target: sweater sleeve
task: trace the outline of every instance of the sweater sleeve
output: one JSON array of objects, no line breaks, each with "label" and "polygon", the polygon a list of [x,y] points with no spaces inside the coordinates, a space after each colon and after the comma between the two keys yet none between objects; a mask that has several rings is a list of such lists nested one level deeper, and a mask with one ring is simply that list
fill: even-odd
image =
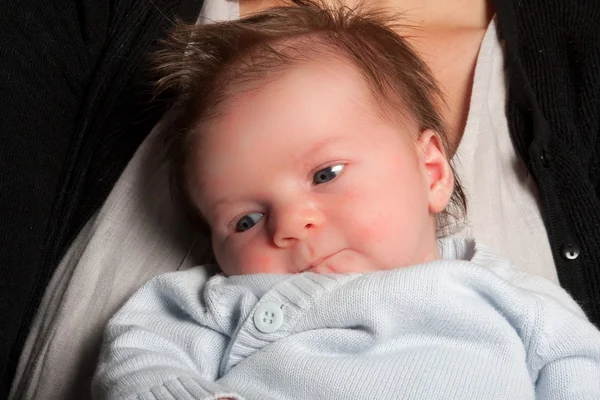
[{"label": "sweater sleeve", "polygon": [[565,290],[540,277],[523,275],[516,278],[514,283],[528,290],[533,295],[528,298],[533,302],[527,321],[530,334],[524,341],[528,351],[532,376],[535,380],[536,398],[548,400],[589,400],[600,399],[600,332],[586,317],[581,309]]},{"label": "sweater sleeve", "polygon": [[551,400],[587,400],[600,399],[600,333],[596,327],[587,321],[586,317],[577,314],[557,303],[552,299],[545,299],[542,303],[541,316],[543,329],[537,346],[535,355],[540,366],[536,383],[536,398]]},{"label": "sweater sleeve", "polygon": [[209,400],[230,398],[240,400],[241,396],[216,383],[222,358],[231,335],[226,324],[219,324],[219,317],[204,303],[203,290],[207,280],[207,272],[201,268],[195,268],[184,272],[170,273],[153,279],[138,291],[110,321],[105,332],[104,341],[92,388],[94,399],[198,399]]}]

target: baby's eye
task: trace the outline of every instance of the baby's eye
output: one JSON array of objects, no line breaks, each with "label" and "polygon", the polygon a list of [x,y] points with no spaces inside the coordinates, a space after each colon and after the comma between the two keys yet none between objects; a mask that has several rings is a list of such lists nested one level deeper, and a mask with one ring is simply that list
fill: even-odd
[{"label": "baby's eye", "polygon": [[337,164],[317,171],[313,177],[313,183],[316,185],[328,182],[332,180],[338,176],[344,168],[344,164]]},{"label": "baby's eye", "polygon": [[251,228],[262,218],[264,214],[262,213],[251,213],[242,217],[236,224],[236,232],[243,232]]}]

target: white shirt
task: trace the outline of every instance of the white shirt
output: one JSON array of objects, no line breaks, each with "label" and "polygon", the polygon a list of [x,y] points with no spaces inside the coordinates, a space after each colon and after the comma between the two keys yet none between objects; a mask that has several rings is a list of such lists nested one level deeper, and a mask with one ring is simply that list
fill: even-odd
[{"label": "white shirt", "polygon": [[517,154],[511,140],[506,117],[506,84],[503,49],[498,37],[495,21],[493,19],[482,41],[477,61],[468,118],[464,134],[453,161],[467,198],[467,225],[459,232],[461,236],[470,236],[511,260],[518,269],[559,282],[540,208],[538,189],[522,160]]}]

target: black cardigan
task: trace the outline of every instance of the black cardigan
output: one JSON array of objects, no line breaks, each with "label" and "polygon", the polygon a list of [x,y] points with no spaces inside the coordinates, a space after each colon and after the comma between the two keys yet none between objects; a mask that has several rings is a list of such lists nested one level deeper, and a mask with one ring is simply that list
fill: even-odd
[{"label": "black cardigan", "polygon": [[[203,0],[76,0],[57,6],[53,0],[6,2],[0,4],[0,246],[0,396],[5,398],[33,316],[51,276],[69,243],[106,197],[129,159],[164,111],[161,107],[149,107],[150,89],[136,83],[143,70],[145,52],[166,32],[175,14],[191,20],[197,15]],[[509,88],[507,109],[512,140],[539,186],[543,204],[543,213],[561,284],[577,299],[593,322],[600,326],[600,139],[600,0],[494,0],[499,29],[505,40]]]},{"label": "black cardigan", "polygon": [[505,42],[509,87],[507,112],[512,140],[538,185],[543,203],[542,211],[561,285],[573,296],[596,325],[600,326],[600,58],[600,1],[568,0],[494,0],[500,32]]}]

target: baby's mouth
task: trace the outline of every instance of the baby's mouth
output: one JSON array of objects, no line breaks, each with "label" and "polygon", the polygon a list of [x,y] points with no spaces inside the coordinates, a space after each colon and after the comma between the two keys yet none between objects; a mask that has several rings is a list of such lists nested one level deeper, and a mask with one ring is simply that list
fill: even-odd
[{"label": "baby's mouth", "polygon": [[341,250],[332,253],[328,255],[317,259],[310,263],[303,272],[312,272],[319,273],[319,268],[322,264],[330,259],[341,251]]}]

